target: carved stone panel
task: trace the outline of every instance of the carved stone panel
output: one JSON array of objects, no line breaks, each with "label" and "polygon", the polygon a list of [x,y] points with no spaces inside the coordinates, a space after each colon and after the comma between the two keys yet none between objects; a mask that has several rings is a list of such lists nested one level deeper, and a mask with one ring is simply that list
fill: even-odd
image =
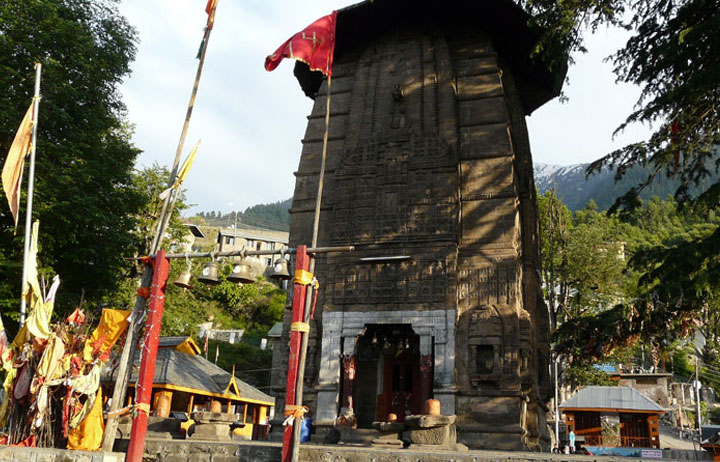
[{"label": "carved stone panel", "polygon": [[363,262],[356,259],[329,259],[324,303],[330,308],[345,305],[410,305],[435,304],[445,307],[453,293],[452,287],[454,278],[453,259],[449,256],[416,255],[411,251],[406,251],[408,260],[394,261]]},{"label": "carved stone panel", "polygon": [[495,304],[515,304],[517,295],[517,266],[510,264],[500,264],[460,270],[458,276],[458,306],[463,307],[471,307]]}]

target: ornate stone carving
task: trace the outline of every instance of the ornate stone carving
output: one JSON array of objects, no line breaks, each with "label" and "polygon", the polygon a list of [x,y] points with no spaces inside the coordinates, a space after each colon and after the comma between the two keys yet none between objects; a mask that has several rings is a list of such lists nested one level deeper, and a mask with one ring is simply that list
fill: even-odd
[{"label": "ornate stone carving", "polygon": [[517,296],[517,286],[516,265],[494,265],[477,268],[467,269],[459,271],[458,292],[458,302],[460,306],[470,307],[494,304],[514,304]]},{"label": "ornate stone carving", "polygon": [[332,277],[328,301],[334,305],[388,303],[441,303],[446,301],[449,284],[447,263],[443,260],[427,260],[423,259],[398,262],[368,263],[342,263],[330,267],[329,273]]}]

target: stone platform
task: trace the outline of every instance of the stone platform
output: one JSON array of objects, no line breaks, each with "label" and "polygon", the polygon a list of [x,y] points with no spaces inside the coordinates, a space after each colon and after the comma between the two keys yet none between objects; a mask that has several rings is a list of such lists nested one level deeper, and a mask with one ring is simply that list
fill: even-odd
[{"label": "stone platform", "polygon": [[[473,450],[463,452],[402,449],[380,449],[357,446],[301,444],[299,462],[491,462],[654,462],[658,461],[653,459],[618,457],[570,455],[543,453]],[[281,444],[266,442],[228,442],[148,439],[146,445],[144,461],[149,462],[277,462],[281,456]],[[122,452],[126,451],[128,440],[117,440],[114,450]],[[11,460],[2,458],[3,449],[0,449],[0,461]]]}]

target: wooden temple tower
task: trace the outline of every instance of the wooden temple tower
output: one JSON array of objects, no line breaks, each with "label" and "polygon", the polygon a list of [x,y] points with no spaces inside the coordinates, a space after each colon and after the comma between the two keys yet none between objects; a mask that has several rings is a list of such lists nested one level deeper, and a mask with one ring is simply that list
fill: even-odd
[{"label": "wooden temple tower", "polygon": [[[444,415],[457,415],[458,441],[472,448],[539,449],[550,446],[544,407],[550,396],[548,311],[541,298],[536,194],[525,116],[559,93],[566,69],[551,71],[530,58],[539,33],[528,26],[529,16],[509,0],[469,1],[377,0],[354,5],[338,12],[337,35],[333,73],[328,153],[318,246],[355,246],[357,251],[319,256],[315,272],[320,282],[320,294],[310,336],[305,382],[305,400],[316,428],[330,427],[343,416],[363,429],[395,412],[399,417],[421,413],[425,398],[440,399]],[[326,80],[299,62],[294,71],[305,93],[315,101],[304,138],[291,213],[290,246],[310,243],[324,129]],[[283,338],[274,351],[274,393],[279,396],[277,409],[282,410],[291,312],[286,311]]]}]

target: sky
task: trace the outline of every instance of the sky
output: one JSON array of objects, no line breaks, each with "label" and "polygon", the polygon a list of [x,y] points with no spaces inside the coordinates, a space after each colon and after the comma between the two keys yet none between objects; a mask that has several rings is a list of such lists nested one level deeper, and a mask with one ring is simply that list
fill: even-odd
[{"label": "sky", "polygon": [[[306,0],[302,2],[287,0],[219,0],[215,23],[210,39],[204,68],[183,153],[183,158],[198,140],[202,140],[195,162],[184,184],[191,207],[186,215],[201,211],[241,211],[254,204],[280,201],[292,196],[305,125],[313,102],[303,94],[292,73],[294,63],[287,59],[274,71],[269,73],[263,69],[264,58],[296,32],[333,10],[352,4],[358,0]],[[157,163],[169,167],[174,159],[198,64],[197,55],[207,17],[204,11],[207,0],[121,0],[119,10],[137,30],[139,37],[138,53],[130,75],[120,88],[134,130],[133,141],[143,152],[138,161],[139,169]],[[646,136],[647,129],[635,126],[614,139],[612,133],[632,109],[640,93],[637,87],[616,83],[611,64],[602,61],[622,45],[627,37],[623,31],[601,29],[587,40],[588,54],[576,56],[568,74],[569,82],[564,89],[569,102],[551,101],[527,117],[534,162],[564,165],[589,162],[616,148]]]}]

